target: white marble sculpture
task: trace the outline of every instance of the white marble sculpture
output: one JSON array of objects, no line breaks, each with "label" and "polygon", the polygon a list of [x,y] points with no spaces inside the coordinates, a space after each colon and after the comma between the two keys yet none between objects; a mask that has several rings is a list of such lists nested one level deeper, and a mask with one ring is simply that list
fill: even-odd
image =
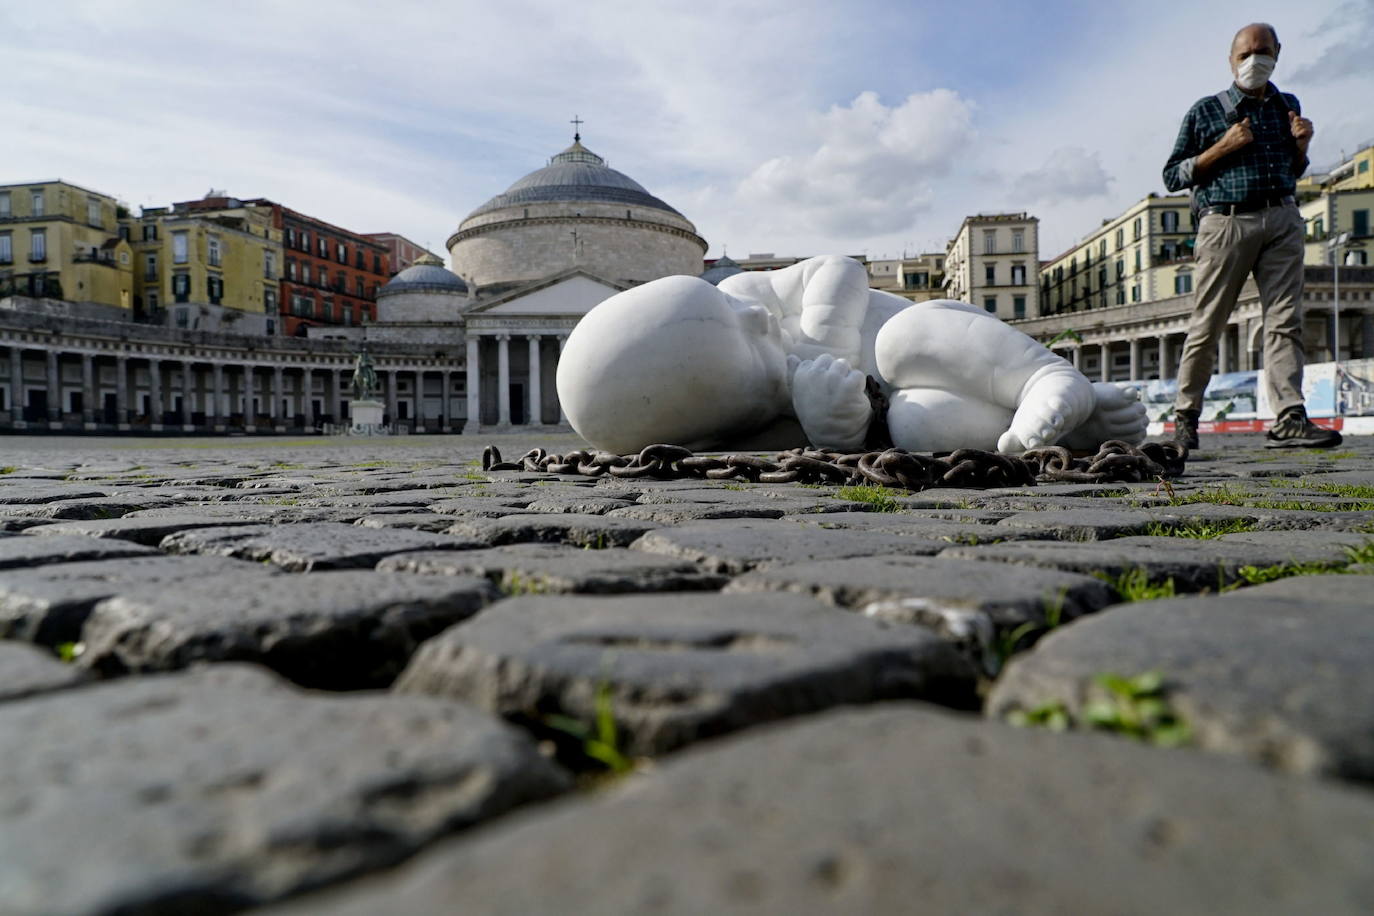
[{"label": "white marble sculpture", "polygon": [[865,374],[875,378],[891,403],[886,417],[893,443],[904,449],[925,452],[970,447],[1013,453],[1051,443],[1091,449],[1108,439],[1142,442],[1148,420],[1133,390],[1092,381],[1036,341],[971,305],[948,300],[916,303],[868,287],[865,269],[852,259],[827,255],[770,272],[746,272],[725,279],[717,288],[695,277],[667,277],[623,292],[596,306],[570,334],[556,372],[559,397],[571,425],[588,443],[623,454],[660,441],[697,449],[730,447],[793,417],[807,440],[816,447],[852,450],[862,445],[873,414],[865,390]]}]

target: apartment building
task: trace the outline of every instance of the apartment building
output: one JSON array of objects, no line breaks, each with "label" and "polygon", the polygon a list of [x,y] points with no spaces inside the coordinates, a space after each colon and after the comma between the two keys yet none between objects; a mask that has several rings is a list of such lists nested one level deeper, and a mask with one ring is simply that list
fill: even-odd
[{"label": "apartment building", "polygon": [[437,258],[442,264],[443,258],[412,241],[395,233],[372,233],[364,235],[364,238],[382,245],[388,250],[389,276],[393,277],[414,264],[422,257],[427,256]]},{"label": "apartment building", "polygon": [[945,251],[944,291],[947,297],[976,305],[1004,320],[1025,319],[1042,313],[1038,280],[1038,218],[1024,212],[985,214],[966,217]]},{"label": "apartment building", "polygon": [[943,297],[945,252],[921,254],[897,259],[881,259],[866,262],[870,287],[901,296],[915,302],[926,301]]},{"label": "apartment building", "polygon": [[130,245],[120,235],[118,222],[123,209],[113,197],[59,180],[0,185],[0,298],[17,295],[41,299],[64,299],[80,304],[91,317],[116,317],[132,309],[134,286]]}]

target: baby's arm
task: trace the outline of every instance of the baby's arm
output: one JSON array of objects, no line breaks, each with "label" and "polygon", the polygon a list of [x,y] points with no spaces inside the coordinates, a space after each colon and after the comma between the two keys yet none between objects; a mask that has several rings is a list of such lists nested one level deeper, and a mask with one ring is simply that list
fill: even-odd
[{"label": "baby's arm", "polygon": [[791,351],[804,361],[817,358],[824,354],[845,360],[852,368],[860,365],[860,331],[869,301],[868,277],[864,267],[853,259],[837,256],[824,256],[809,259],[787,268],[768,274],[785,312],[799,313],[799,331]]}]

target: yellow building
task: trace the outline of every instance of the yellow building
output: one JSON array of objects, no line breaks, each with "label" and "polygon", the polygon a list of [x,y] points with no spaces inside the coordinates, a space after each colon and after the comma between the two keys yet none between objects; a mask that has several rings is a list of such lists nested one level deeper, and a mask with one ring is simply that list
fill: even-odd
[{"label": "yellow building", "polygon": [[1039,272],[1044,315],[1155,301],[1192,292],[1193,246],[1195,233],[1187,195],[1158,196],[1152,193],[1113,219],[1104,220],[1101,226],[1062,254],[1046,262]]},{"label": "yellow building", "polygon": [[1326,192],[1374,189],[1374,143],[1365,146],[1333,168],[1323,171],[1311,171],[1296,183],[1299,200],[1306,200]]},{"label": "yellow building", "polygon": [[133,303],[133,277],[130,245],[120,237],[118,220],[123,211],[114,198],[59,180],[0,186],[0,298],[15,295],[68,300],[94,309],[115,308],[127,314]]},{"label": "yellow building", "polygon": [[278,331],[280,275],[282,262],[282,230],[273,227],[270,207],[247,204],[232,198],[213,198],[169,208],[146,208],[128,224],[134,252],[137,300],[152,321],[177,328],[199,330],[227,330],[249,334],[274,334]]},{"label": "yellow building", "polygon": [[981,214],[965,218],[958,233],[949,243],[945,253],[944,294],[949,298],[977,305],[1005,320],[1023,319],[1042,314],[1037,285],[1038,251],[1038,218],[1023,213]]},{"label": "yellow building", "polygon": [[1329,190],[1300,204],[1300,209],[1306,224],[1305,264],[1317,266],[1331,264],[1331,250],[1328,246],[1333,238],[1345,232],[1351,233],[1341,251],[1341,264],[1345,266],[1368,266],[1374,258],[1374,239],[1371,235],[1374,213],[1374,186],[1361,189]]},{"label": "yellow building", "polygon": [[873,260],[866,263],[870,287],[895,294],[916,302],[941,298],[945,295],[943,289],[945,254],[941,252],[916,255],[910,258]]}]

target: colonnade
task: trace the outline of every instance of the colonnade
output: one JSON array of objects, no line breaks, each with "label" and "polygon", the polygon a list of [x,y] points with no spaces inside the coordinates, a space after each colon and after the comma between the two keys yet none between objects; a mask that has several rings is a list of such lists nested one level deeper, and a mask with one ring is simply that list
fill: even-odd
[{"label": "colonnade", "polygon": [[[527,351],[523,413],[524,425],[544,425],[544,381],[543,368],[546,339],[556,343],[559,358],[567,341],[567,334],[554,334],[499,332],[488,334],[476,334],[469,329],[466,345],[466,388],[468,424],[464,431],[475,431],[482,426],[483,404],[483,340],[494,341],[496,352],[496,387],[495,428],[514,426],[511,398],[512,378],[511,346],[513,337],[522,338]],[[556,424],[567,425],[566,415],[559,403]]]},{"label": "colonnade", "polygon": [[[135,353],[127,354],[9,345],[8,366],[0,386],[5,395],[3,415],[12,429],[96,429],[204,432],[261,432],[317,429],[326,424],[344,424],[348,421],[347,402],[353,368],[351,360],[337,358],[332,365],[166,357]],[[464,400],[453,397],[455,382],[463,378],[455,369],[381,366],[376,367],[390,423],[436,431],[457,431],[466,419]]]}]

